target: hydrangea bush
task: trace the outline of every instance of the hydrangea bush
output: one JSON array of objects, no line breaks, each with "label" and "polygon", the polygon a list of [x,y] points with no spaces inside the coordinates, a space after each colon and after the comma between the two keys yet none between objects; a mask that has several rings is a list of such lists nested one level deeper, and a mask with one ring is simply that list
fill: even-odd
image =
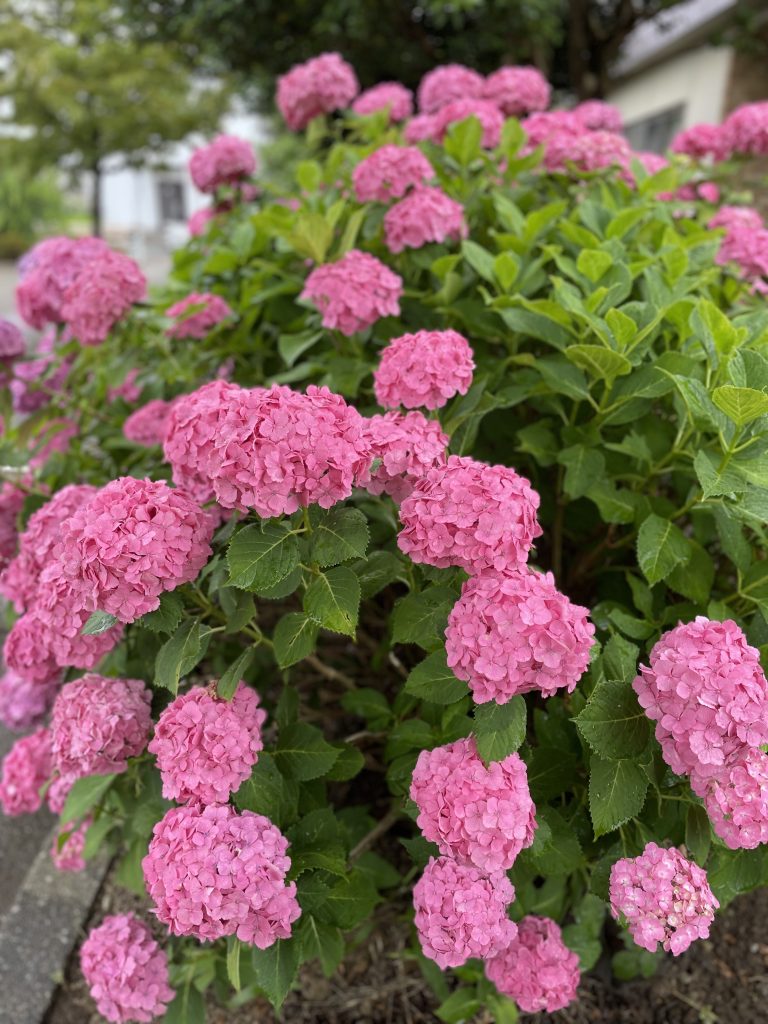
[{"label": "hydrangea bush", "polygon": [[446,1024],[486,1008],[501,1022],[577,1000],[580,975],[606,954],[620,978],[643,974],[708,933],[717,908],[768,880],[768,536],[768,228],[728,185],[733,162],[768,150],[768,106],[759,104],[679,136],[668,157],[631,152],[617,112],[603,103],[549,111],[550,87],[533,68],[505,68],[487,78],[457,65],[433,70],[414,96],[395,82],[359,94],[356,75],[337,53],[295,68],[280,81],[276,100],[290,130],[306,131],[292,191],[259,186],[254,155],[242,140],[222,136],[194,155],[190,173],[212,204],[196,217],[167,282],[147,293],[141,268],[97,239],[48,239],[21,261],[18,312],[42,336],[27,356],[12,325],[3,327],[0,591],[9,603],[0,716],[23,735],[1,766],[0,803],[7,814],[30,813],[46,802],[61,818],[53,859],[61,870],[78,870],[103,847],[119,857],[117,880],[145,896],[156,930],[129,916],[106,919],[82,946],[82,968],[106,1020],[203,1021],[206,988],[225,1004],[265,994],[278,1008],[309,961],[333,976],[349,947],[394,909]]}]

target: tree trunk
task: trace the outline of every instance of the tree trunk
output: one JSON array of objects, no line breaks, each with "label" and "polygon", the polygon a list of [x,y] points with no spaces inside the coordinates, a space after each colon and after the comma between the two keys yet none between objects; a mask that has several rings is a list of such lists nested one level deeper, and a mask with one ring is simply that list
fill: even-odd
[{"label": "tree trunk", "polygon": [[102,196],[101,192],[102,178],[102,172],[100,164],[96,163],[92,168],[93,181],[92,184],[91,211],[92,231],[93,235],[100,237],[102,233]]}]

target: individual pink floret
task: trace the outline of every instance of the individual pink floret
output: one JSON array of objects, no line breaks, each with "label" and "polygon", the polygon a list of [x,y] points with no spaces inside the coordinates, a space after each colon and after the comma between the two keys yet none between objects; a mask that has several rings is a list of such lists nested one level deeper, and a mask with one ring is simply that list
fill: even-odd
[{"label": "individual pink floret", "polygon": [[418,105],[421,113],[431,114],[455,100],[479,98],[483,95],[485,80],[478,72],[459,64],[440,65],[426,73],[421,80],[418,89]]},{"label": "individual pink floret", "polygon": [[386,202],[400,198],[412,187],[420,185],[434,178],[434,169],[424,154],[416,147],[385,144],[358,163],[353,172],[353,183],[356,197],[359,202],[379,201]]},{"label": "individual pink floret", "polygon": [[359,91],[359,84],[353,68],[336,52],[322,54],[294,67],[287,73],[279,77],[277,82],[276,103],[290,130],[301,131],[315,117],[348,107]]},{"label": "individual pink floret", "polygon": [[431,858],[413,890],[414,920],[423,954],[443,969],[460,966],[475,957],[485,959],[496,954],[512,941],[517,931],[516,925],[507,917],[507,908],[514,897],[514,890],[506,875],[500,872],[490,876],[470,865],[460,864],[448,857]]},{"label": "individual pink floret", "polygon": [[742,745],[756,747],[768,742],[768,683],[759,662],[759,652],[748,644],[742,631],[733,621],[717,622],[698,615],[694,622],[680,625],[664,634],[651,651],[649,667],[642,666],[633,686],[648,717],[657,723],[655,731],[665,760],[677,774],[690,773],[694,768],[703,776],[714,774]]},{"label": "individual pink floret", "polygon": [[468,231],[462,206],[437,187],[418,186],[388,210],[384,218],[385,243],[390,252],[397,254],[408,248],[417,249],[429,243],[441,243],[449,239],[456,241],[467,237]]},{"label": "individual pink floret", "polygon": [[374,460],[380,460],[376,469],[364,480],[357,481],[374,495],[388,493],[398,504],[410,494],[415,483],[425,475],[428,470],[445,462],[449,437],[442,432],[439,422],[426,419],[421,412],[412,411],[407,413],[393,412],[371,417],[365,421],[364,431]]},{"label": "individual pink floret", "polygon": [[249,776],[263,746],[261,730],[267,714],[259,707],[259,695],[241,681],[231,701],[221,699],[208,689],[197,687],[178,697],[161,713],[148,748],[156,757],[162,780],[164,797],[182,803],[197,801],[206,804],[226,802],[229,798]]},{"label": "individual pink floret", "polygon": [[535,807],[530,795],[525,764],[516,752],[486,766],[478,755],[474,738],[468,737],[443,746],[421,752],[413,772],[410,796],[420,809],[417,822],[425,838],[436,843],[441,853],[490,873],[510,870],[521,850],[531,846],[536,826]]},{"label": "individual pink floret", "polygon": [[170,986],[167,957],[152,935],[149,928],[133,914],[108,916],[99,926],[91,930],[80,950],[80,962],[84,977],[100,1014],[112,1024],[126,1024],[133,1022],[145,1024],[163,1016],[175,993]]},{"label": "individual pink floret", "polygon": [[517,694],[539,691],[545,697],[553,696],[560,687],[572,692],[589,664],[595,630],[587,608],[572,604],[557,588],[552,574],[524,568],[485,573],[472,577],[463,584],[460,598],[451,611],[445,636],[448,663],[458,678],[469,683],[475,703],[481,704],[491,701],[504,704]]},{"label": "individual pink floret", "polygon": [[390,122],[400,122],[411,116],[413,112],[413,93],[399,82],[383,82],[361,93],[352,104],[352,110],[359,115],[369,115],[382,110],[388,110]]},{"label": "individual pink floret", "polygon": [[146,447],[151,447],[162,444],[164,439],[171,412],[174,406],[174,402],[161,399],[152,399],[127,417],[123,425],[123,434],[125,438],[133,443]]},{"label": "individual pink floret", "polygon": [[702,776],[695,770],[691,776],[691,787],[696,794],[701,797],[715,832],[730,849],[754,849],[759,845],[768,842],[768,756],[760,750],[744,747],[713,775]]},{"label": "individual pink floret", "polygon": [[536,68],[524,66],[507,66],[500,69],[488,76],[484,84],[483,97],[492,102],[507,116],[517,117],[537,111],[543,111],[549,106],[551,95],[551,88],[545,77]]},{"label": "individual pink floret", "polygon": [[486,975],[496,986],[499,992],[514,1000],[525,1013],[552,1012],[566,1007],[575,999],[580,979],[578,956],[565,946],[559,926],[549,918],[528,915],[519,922],[516,936],[505,949],[486,963]]},{"label": "individual pink floret", "polygon": [[41,725],[52,705],[58,688],[58,680],[53,679],[40,683],[31,682],[19,676],[9,668],[0,679],[0,721],[11,731],[22,732]]},{"label": "individual pink floret", "polygon": [[510,467],[488,465],[469,458],[450,455],[445,466],[431,469],[400,506],[399,515],[403,528],[398,536],[398,545],[413,561],[443,568],[457,565],[473,575],[489,568],[500,570],[526,562],[533,542],[542,532],[536,517],[540,499],[526,478],[520,476]]},{"label": "individual pink floret", "polygon": [[383,263],[368,253],[353,249],[336,262],[318,266],[308,275],[300,299],[311,301],[321,313],[323,326],[350,336],[370,326],[383,317],[399,315],[403,284],[402,279]]},{"label": "individual pink floret", "polygon": [[724,153],[729,154],[758,156],[768,154],[768,101],[761,101],[742,105],[734,110],[726,119],[721,128]]},{"label": "individual pink floret", "polygon": [[158,917],[174,935],[192,935],[204,942],[235,934],[244,942],[265,950],[278,939],[290,937],[292,924],[302,914],[296,898],[296,883],[284,880],[292,862],[287,855],[288,842],[279,829],[264,816],[247,811],[238,814],[230,804],[172,808],[155,826],[148,853],[142,862],[147,889]]},{"label": "individual pink floret", "polygon": [[61,317],[67,324],[72,334],[82,345],[93,346],[103,343],[116,323],[124,317],[134,303],[142,301],[146,294],[147,282],[137,263],[128,256],[110,250],[98,259],[86,265],[72,281],[66,291],[61,311]]},{"label": "individual pink floret", "polygon": [[719,905],[710,888],[705,871],[684,857],[676,848],[665,849],[650,841],[639,857],[619,859],[612,867],[610,877],[610,903],[612,915],[618,920],[623,914],[635,944],[653,953],[660,943],[665,951],[678,955],[685,951],[696,939],[708,937],[715,912]]},{"label": "individual pink floret", "polygon": [[99,609],[114,615],[122,622],[131,622],[158,607],[161,594],[195,579],[211,554],[210,541],[215,526],[214,519],[183,491],[172,488],[165,482],[122,477],[108,484],[66,521],[62,529],[62,565],[72,578],[91,585]]},{"label": "individual pink floret", "polygon": [[52,766],[51,734],[48,729],[42,728],[29,735],[16,741],[3,760],[0,770],[0,806],[5,815],[16,816],[37,811],[42,804],[41,789],[51,777]]},{"label": "individual pink floret", "polygon": [[726,145],[722,126],[703,123],[694,125],[678,133],[673,139],[670,148],[673,153],[688,155],[698,160],[709,158],[720,160],[727,156]]},{"label": "individual pink floret", "polygon": [[466,394],[471,385],[475,366],[473,352],[466,338],[452,329],[439,331],[423,330],[393,338],[382,351],[378,368],[374,372],[374,389],[377,401],[385,408],[425,408],[433,410],[442,407],[457,394]]},{"label": "individual pink floret", "polygon": [[151,727],[151,693],[141,680],[103,677],[92,672],[62,686],[54,702],[51,726],[51,734],[54,765],[61,777],[68,781],[88,776],[124,772],[128,766],[128,759],[140,755],[146,747]]},{"label": "individual pink floret", "polygon": [[435,127],[438,138],[442,140],[451,124],[463,121],[470,117],[474,117],[480,122],[482,129],[482,136],[481,143],[484,148],[495,148],[499,143],[504,122],[504,116],[497,106],[489,100],[464,98],[456,100],[441,106],[435,117]]},{"label": "individual pink floret", "polygon": [[189,168],[193,183],[203,193],[213,193],[221,186],[234,184],[254,173],[256,169],[256,159],[251,143],[241,138],[221,133],[211,143],[194,150],[189,161]]},{"label": "individual pink floret", "polygon": [[574,114],[586,129],[620,133],[623,129],[622,114],[616,106],[601,100],[594,99],[581,102],[573,110]]},{"label": "individual pink floret", "polygon": [[216,294],[207,293],[192,293],[170,307],[165,311],[165,316],[177,321],[167,329],[167,336],[178,339],[203,339],[218,325],[233,315],[233,311],[226,301]]},{"label": "individual pink floret", "polygon": [[77,238],[58,236],[41,241],[24,257],[20,283],[17,287],[16,294],[17,307],[22,318],[32,327],[41,330],[49,323],[58,323],[65,319],[62,312],[66,292],[79,273],[90,263],[104,259],[111,253],[111,249],[102,239],[93,237]]}]

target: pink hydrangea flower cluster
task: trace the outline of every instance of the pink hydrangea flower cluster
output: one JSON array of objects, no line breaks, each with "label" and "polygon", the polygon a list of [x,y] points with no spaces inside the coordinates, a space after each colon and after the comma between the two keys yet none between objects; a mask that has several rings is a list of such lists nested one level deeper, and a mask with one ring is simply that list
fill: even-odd
[{"label": "pink hydrangea flower cluster", "polygon": [[18,537],[18,518],[24,505],[26,497],[24,491],[9,482],[3,482],[0,486],[0,568],[6,565],[16,552]]},{"label": "pink hydrangea flower cluster", "polygon": [[[10,384],[14,411],[24,413],[34,412],[48,404],[52,395],[61,392],[72,365],[72,360],[64,359],[49,374],[49,369],[56,363],[56,357],[50,353],[44,353],[38,358],[16,362],[13,367],[13,374]],[[38,354],[43,350],[38,345]]]},{"label": "pink hydrangea flower cluster", "polygon": [[464,98],[454,100],[441,106],[435,117],[434,128],[436,136],[439,140],[443,139],[450,125],[465,120],[470,117],[475,117],[480,122],[482,129],[481,145],[485,148],[495,148],[499,143],[504,122],[504,116],[496,104],[488,100],[480,98]]},{"label": "pink hydrangea flower cluster", "polygon": [[42,683],[35,683],[24,679],[8,668],[0,679],[0,721],[11,731],[22,732],[40,725],[44,720],[53,703],[58,687],[58,680],[51,679]]},{"label": "pink hydrangea flower cluster", "polygon": [[138,368],[133,368],[127,372],[122,382],[115,387],[108,389],[107,398],[111,402],[121,399],[130,404],[136,403],[141,395],[141,386],[136,383],[140,372]]},{"label": "pink hydrangea flower cluster", "polygon": [[32,612],[28,612],[16,621],[6,637],[3,647],[3,658],[7,667],[21,677],[31,683],[47,684],[60,677],[59,667],[47,639],[44,624]]},{"label": "pink hydrangea flower cluster", "polygon": [[210,207],[204,207],[192,213],[188,219],[187,228],[191,237],[197,237],[204,234],[210,221],[214,220],[219,212],[217,208],[209,206]]},{"label": "pink hydrangea flower cluster", "polygon": [[458,678],[469,683],[475,703],[481,704],[491,701],[504,704],[517,694],[538,691],[546,697],[552,696],[561,687],[572,693],[589,663],[595,628],[588,618],[588,609],[571,603],[565,595],[558,591],[552,573],[542,573],[523,567],[473,576],[463,584],[460,598],[450,613],[445,636],[448,663]]},{"label": "pink hydrangea flower cluster", "polygon": [[508,66],[499,69],[486,78],[483,90],[483,97],[492,102],[507,116],[517,117],[537,111],[543,111],[549,106],[551,95],[551,88],[546,78],[536,68],[524,66]]},{"label": "pink hydrangea flower cluster", "polygon": [[151,693],[141,680],[103,677],[92,672],[62,686],[54,702],[51,726],[51,736],[54,765],[63,780],[72,781],[89,775],[119,773],[126,770],[128,759],[139,755],[146,748],[151,728]]},{"label": "pink hydrangea flower cluster", "polygon": [[691,788],[702,800],[715,832],[730,849],[753,849],[768,841],[768,756],[759,749],[746,748],[735,755],[713,777],[694,772],[691,777]]},{"label": "pink hydrangea flower cluster", "polygon": [[474,956],[485,959],[496,955],[513,940],[517,932],[516,925],[507,916],[507,907],[514,897],[514,888],[502,871],[490,877],[471,865],[460,864],[448,857],[431,858],[413,891],[416,927],[424,955],[436,962],[440,968],[458,967]]},{"label": "pink hydrangea flower cluster", "polygon": [[706,872],[694,863],[685,859],[676,848],[665,849],[650,841],[639,857],[619,859],[612,867],[610,878],[610,902],[612,914],[617,920],[623,915],[635,943],[653,953],[660,943],[665,951],[678,955],[685,951],[696,939],[708,937],[715,911],[720,906],[708,884]]},{"label": "pink hydrangea flower cluster", "polygon": [[672,152],[689,156],[698,160],[710,158],[717,161],[723,159],[727,155],[723,131],[721,126],[703,123],[694,125],[678,133],[673,139],[670,148]]},{"label": "pink hydrangea flower cluster", "polygon": [[516,935],[506,948],[486,963],[486,974],[501,993],[515,1000],[521,1010],[527,1013],[547,1012],[552,1013],[567,1006],[575,999],[580,979],[578,956],[565,946],[559,926],[551,919],[528,915],[518,923]]},{"label": "pink hydrangea flower cluster", "polygon": [[728,231],[732,229],[741,229],[755,231],[760,231],[765,227],[762,215],[758,210],[752,207],[742,206],[723,205],[708,222],[707,226],[711,229],[724,228]]},{"label": "pink hydrangea flower cluster", "polygon": [[400,506],[399,515],[403,528],[398,536],[398,547],[414,561],[442,568],[457,565],[472,574],[491,568],[499,570],[525,562],[533,542],[542,532],[537,519],[539,496],[531,487],[529,481],[509,467],[486,465],[470,458],[450,455],[445,465],[429,471]]},{"label": "pink hydrangea flower cluster", "polygon": [[468,67],[458,64],[450,64],[436,67],[424,75],[418,87],[418,109],[425,114],[432,114],[453,101],[459,100],[480,98],[483,94],[485,83],[483,76]]},{"label": "pink hydrangea flower cluster", "polygon": [[259,706],[259,695],[241,681],[231,701],[222,700],[206,688],[196,687],[175,699],[161,714],[148,748],[156,757],[166,798],[185,803],[197,801],[207,804],[226,801],[249,776],[263,746],[261,729],[267,715]]},{"label": "pink hydrangea flower cluster", "polygon": [[434,169],[424,154],[416,147],[385,144],[358,163],[353,172],[353,184],[356,197],[359,202],[368,202],[373,201],[386,202],[403,197],[410,188],[423,184],[434,177]]},{"label": "pink hydrangea flower cluster", "polygon": [[748,644],[742,631],[733,621],[717,622],[698,615],[694,622],[680,625],[664,634],[651,651],[649,666],[642,666],[633,686],[646,713],[656,724],[656,734],[666,761],[677,774],[689,774],[694,770],[703,776],[712,775],[745,746],[755,748],[768,742],[768,685],[759,660],[759,652]]},{"label": "pink hydrangea flower cluster", "polygon": [[93,346],[103,343],[116,323],[125,316],[133,304],[143,300],[146,294],[147,282],[137,263],[128,256],[111,250],[84,266],[72,280],[66,291],[61,309],[61,317],[67,324],[72,333],[82,345]]},{"label": "pink hydrangea flower cluster", "polygon": [[16,816],[37,811],[42,804],[41,789],[50,778],[52,771],[52,757],[51,734],[47,728],[40,728],[36,732],[16,741],[9,752],[3,760],[0,775],[0,807],[7,816]]},{"label": "pink hydrangea flower cluster", "polygon": [[400,315],[399,301],[403,293],[403,280],[383,263],[368,253],[353,249],[336,262],[318,266],[309,274],[300,298],[311,301],[321,313],[323,326],[349,336],[370,326],[383,317]]},{"label": "pink hydrangea flower cluster", "polygon": [[414,144],[423,141],[439,141],[437,129],[437,118],[435,114],[420,114],[411,118],[404,127],[404,139],[409,144]]},{"label": "pink hydrangea flower cluster", "polygon": [[549,171],[567,171],[572,163],[579,171],[592,172],[611,167],[616,167],[624,169],[628,178],[632,180],[628,170],[633,156],[631,148],[626,139],[616,133],[607,131],[585,131],[581,134],[561,133],[547,140],[544,161],[545,165]]},{"label": "pink hydrangea flower cluster", "polygon": [[210,542],[215,520],[183,491],[173,489],[167,483],[123,477],[106,485],[86,504],[80,507],[62,526],[62,564],[71,578],[90,586],[98,608],[116,616],[122,622],[131,622],[158,607],[161,594],[195,579],[211,554]]},{"label": "pink hydrangea flower cluster", "polygon": [[509,870],[522,849],[529,847],[534,839],[536,809],[529,792],[525,762],[516,753],[486,766],[478,755],[475,740],[471,737],[420,753],[413,773],[410,795],[419,808],[417,822],[425,838],[436,843],[441,853],[465,864],[471,864],[489,874]]},{"label": "pink hydrangea flower cluster", "polygon": [[352,104],[352,110],[359,115],[369,115],[382,110],[388,110],[390,122],[400,122],[411,116],[413,109],[413,96],[411,91],[398,82],[383,82],[361,93]]},{"label": "pink hydrangea flower cluster", "polygon": [[522,121],[522,125],[528,140],[528,152],[540,145],[546,145],[552,140],[558,140],[564,135],[575,136],[584,134],[586,130],[583,124],[573,111],[556,110],[550,111],[535,112]]},{"label": "pink hydrangea flower cluster", "polygon": [[203,808],[188,806],[170,809],[155,827],[143,868],[148,892],[155,905],[157,916],[174,935],[192,935],[205,942],[233,934],[246,943],[265,949],[281,938],[289,938],[292,924],[302,913],[296,898],[296,884],[285,880],[291,862],[287,854],[288,842],[276,826],[264,816],[247,811],[238,814],[232,806],[211,804]]},{"label": "pink hydrangea flower cluster", "polygon": [[91,930],[80,951],[80,962],[84,977],[100,1014],[112,1024],[127,1024],[133,1022],[145,1024],[163,1016],[175,993],[169,984],[169,975],[166,955],[153,937],[148,927],[133,914],[107,916],[99,926]]},{"label": "pink hydrangea flower cluster", "polygon": [[277,106],[290,130],[301,131],[315,117],[348,107],[359,91],[359,84],[353,68],[337,53],[324,53],[292,68],[289,72],[278,78],[276,98]]},{"label": "pink hydrangea flower cluster", "polygon": [[576,106],[573,111],[574,114],[587,130],[602,131],[620,133],[623,129],[622,116],[617,107],[604,101],[595,99],[584,101]]},{"label": "pink hydrangea flower cluster", "polygon": [[86,862],[83,855],[87,833],[92,822],[89,817],[76,828],[73,822],[68,823],[62,831],[68,833],[63,843],[60,844],[60,834],[55,836],[51,848],[51,856],[56,870],[70,872],[79,872],[85,870]]},{"label": "pink hydrangea flower cluster", "polygon": [[126,439],[144,447],[150,447],[162,444],[165,436],[166,430],[175,401],[166,401],[162,399],[153,399],[130,414],[123,423],[123,434]]},{"label": "pink hydrangea flower cluster", "polygon": [[360,481],[371,494],[387,493],[398,503],[402,502],[411,492],[416,481],[422,478],[429,469],[445,462],[449,439],[436,420],[427,420],[420,412],[412,411],[405,414],[394,412],[373,416],[365,421],[364,433],[374,459],[379,459],[380,463],[364,481]]},{"label": "pink hydrangea flower cluster", "polygon": [[471,385],[475,366],[473,352],[467,340],[456,331],[450,329],[440,331],[422,330],[415,333],[402,335],[391,340],[382,352],[378,368],[374,372],[374,389],[377,400],[382,407],[396,409],[401,406],[409,409],[421,407],[433,410],[443,407],[455,394],[466,394]]},{"label": "pink hydrangea flower cluster", "polygon": [[[768,231],[763,226],[757,227],[754,219],[743,214],[737,219],[734,214],[729,214],[726,233],[716,257],[716,262],[720,265],[735,264],[743,277],[749,281],[755,291],[763,293],[768,290]],[[718,226],[711,222],[709,226]]]},{"label": "pink hydrangea flower cluster", "polygon": [[768,153],[768,100],[743,105],[734,110],[726,119],[721,128],[724,150],[726,154],[760,156]]},{"label": "pink hydrangea flower cluster", "polygon": [[390,252],[397,254],[408,248],[417,249],[429,243],[441,243],[449,239],[457,241],[468,236],[468,230],[462,205],[452,199],[440,188],[420,185],[416,187],[405,197],[391,207],[384,216],[384,232],[386,245]]},{"label": "pink hydrangea flower cluster", "polygon": [[20,535],[18,553],[0,575],[0,594],[12,602],[17,612],[21,613],[31,606],[37,594],[41,573],[54,557],[59,543],[61,526],[74,512],[93,497],[97,489],[90,485],[68,485],[57,492],[53,497],[30,516],[25,529]]},{"label": "pink hydrangea flower cluster", "polygon": [[166,316],[176,321],[166,330],[169,337],[179,339],[203,339],[218,325],[233,315],[233,311],[227,302],[218,295],[207,293],[192,293],[166,309]]},{"label": "pink hydrangea flower cluster", "polygon": [[32,327],[41,330],[49,323],[58,323],[66,319],[62,311],[68,289],[83,269],[91,263],[106,258],[111,251],[108,245],[100,238],[87,237],[79,239],[57,236],[42,241],[32,249],[20,267],[21,279],[16,290],[16,302],[21,317]]},{"label": "pink hydrangea flower cluster", "polygon": [[25,353],[26,347],[22,333],[18,327],[10,321],[4,318],[0,318],[0,362],[6,363],[17,358]]},{"label": "pink hydrangea flower cluster", "polygon": [[213,193],[221,186],[234,184],[254,173],[256,169],[256,158],[251,144],[245,140],[232,135],[220,134],[209,144],[194,150],[189,161],[189,168],[193,183],[203,193]]}]

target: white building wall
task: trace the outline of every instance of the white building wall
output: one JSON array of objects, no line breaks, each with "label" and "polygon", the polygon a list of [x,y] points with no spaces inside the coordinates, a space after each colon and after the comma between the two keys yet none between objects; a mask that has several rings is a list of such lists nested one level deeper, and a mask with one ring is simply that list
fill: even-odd
[{"label": "white building wall", "polygon": [[629,125],[679,105],[684,106],[681,128],[687,128],[700,122],[717,123],[722,120],[726,93],[734,54],[731,48],[704,46],[672,57],[659,64],[637,73],[631,78],[615,86],[606,98],[618,107],[622,114],[625,124]]}]

